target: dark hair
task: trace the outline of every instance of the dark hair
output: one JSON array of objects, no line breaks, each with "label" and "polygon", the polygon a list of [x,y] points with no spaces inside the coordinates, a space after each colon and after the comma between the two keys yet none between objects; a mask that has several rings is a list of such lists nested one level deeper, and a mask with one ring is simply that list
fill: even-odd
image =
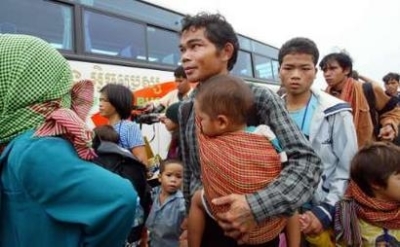
[{"label": "dark hair", "polygon": [[294,54],[298,53],[303,54],[307,54],[312,56],[314,65],[316,65],[318,61],[319,57],[319,52],[315,42],[307,38],[300,37],[296,37],[289,40],[283,44],[279,51],[278,57],[279,65],[281,65],[285,56],[289,54]]},{"label": "dark hair", "polygon": [[374,195],[371,184],[387,188],[387,181],[390,175],[400,173],[400,147],[388,142],[373,142],[375,143],[368,144],[360,149],[354,157],[351,163],[350,177],[360,188],[365,194],[371,197],[374,197]]},{"label": "dark hair", "polygon": [[385,84],[388,84],[390,80],[396,80],[398,83],[400,80],[400,75],[398,73],[394,73],[392,72],[390,73],[389,73],[383,77],[383,80]]},{"label": "dark hair", "polygon": [[183,67],[182,66],[178,66],[174,71],[174,77],[179,78],[187,78],[186,74]]},{"label": "dark hair", "polygon": [[100,93],[103,93],[107,98],[107,99],[111,105],[115,108],[121,119],[128,119],[131,115],[132,108],[134,99],[133,95],[129,88],[123,85],[117,84],[106,84],[100,91]]},{"label": "dark hair", "polygon": [[118,144],[119,140],[119,133],[110,125],[100,125],[102,126],[95,127],[93,130],[96,136],[96,137],[100,138],[101,141],[107,141],[111,142],[116,143]]},{"label": "dark hair", "polygon": [[240,124],[247,121],[247,116],[252,112],[254,104],[254,96],[249,86],[241,79],[237,77],[229,75],[218,75],[206,80],[200,87],[196,99],[196,104],[199,104],[200,109],[212,118],[214,118],[221,114],[227,116],[233,123]]},{"label": "dark hair", "polygon": [[230,71],[234,66],[237,60],[238,53],[239,47],[239,42],[236,34],[232,26],[226,20],[221,14],[214,14],[203,12],[193,16],[189,15],[185,16],[182,20],[182,25],[181,34],[186,31],[192,28],[198,29],[203,28],[205,29],[204,33],[208,40],[210,40],[217,48],[219,50],[223,49],[227,43],[231,43],[234,49],[231,57],[228,62],[228,70]]},{"label": "dark hair", "polygon": [[166,166],[170,164],[180,164],[183,168],[183,164],[182,161],[181,161],[177,159],[165,159],[160,162],[160,174],[162,174],[165,170]]},{"label": "dark hair", "polygon": [[347,75],[348,76],[350,77],[353,69],[353,62],[351,58],[348,54],[342,52],[340,53],[332,53],[327,55],[320,61],[319,65],[321,70],[324,71],[326,70],[329,63],[335,61],[336,61],[343,70],[348,69],[349,71]]}]

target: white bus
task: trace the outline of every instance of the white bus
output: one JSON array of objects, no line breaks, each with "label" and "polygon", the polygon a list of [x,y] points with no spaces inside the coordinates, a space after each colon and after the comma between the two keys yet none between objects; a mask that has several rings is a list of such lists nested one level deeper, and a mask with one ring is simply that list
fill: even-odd
[{"label": "white bus", "polygon": [[[93,79],[97,93],[106,83],[120,83],[129,87],[135,94],[138,105],[162,96],[170,89],[171,83],[174,79],[172,71],[180,64],[180,52],[178,48],[180,25],[183,15],[174,11],[170,10],[138,0],[0,0],[0,33],[10,33],[27,34],[39,37],[47,41],[60,51],[69,60],[75,80],[86,79]],[[240,45],[238,60],[232,72],[249,82],[268,86],[275,90],[279,89],[278,74],[277,48],[238,34]],[[150,142],[153,152],[165,157],[169,140],[169,135],[161,124],[142,125],[142,132]],[[98,94],[88,122],[91,127],[98,123],[96,116],[98,105]]]}]

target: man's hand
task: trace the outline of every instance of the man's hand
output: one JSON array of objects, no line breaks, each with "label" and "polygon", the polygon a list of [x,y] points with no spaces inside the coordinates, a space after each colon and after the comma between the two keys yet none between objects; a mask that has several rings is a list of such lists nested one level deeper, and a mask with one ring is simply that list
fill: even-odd
[{"label": "man's hand", "polygon": [[179,239],[179,247],[186,247],[188,246],[187,231],[188,224],[188,220],[189,219],[185,218],[182,223],[180,227],[181,227],[182,232]]},{"label": "man's hand", "polygon": [[227,236],[231,237],[238,240],[239,244],[247,241],[250,232],[257,224],[252,213],[249,205],[244,195],[231,194],[231,195],[226,196],[218,198],[212,200],[212,203],[219,206],[224,205],[228,206],[229,210],[227,212],[218,214],[217,217],[217,221]]},{"label": "man's hand", "polygon": [[308,211],[303,214],[301,214],[299,215],[300,227],[301,231],[306,235],[315,235],[319,234],[323,231],[323,227],[321,223],[317,217],[310,211]]},{"label": "man's hand", "polygon": [[396,134],[394,129],[391,124],[389,124],[384,126],[380,129],[380,131],[378,137],[379,138],[382,140],[387,141],[391,141],[395,138],[395,134]]}]

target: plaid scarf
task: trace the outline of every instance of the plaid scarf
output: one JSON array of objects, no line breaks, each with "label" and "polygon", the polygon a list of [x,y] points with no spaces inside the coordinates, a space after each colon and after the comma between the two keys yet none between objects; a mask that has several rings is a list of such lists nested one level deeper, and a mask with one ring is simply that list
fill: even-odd
[{"label": "plaid scarf", "polygon": [[400,202],[390,202],[367,196],[353,181],[351,181],[346,193],[346,199],[341,201],[336,207],[335,222],[335,232],[337,237],[337,241],[346,244],[346,246],[362,246],[362,238],[358,222],[358,218],[376,226],[387,229],[400,229]]},{"label": "plaid scarf", "polygon": [[[230,133],[215,137],[208,137],[201,133],[199,120],[196,118],[196,131],[199,142],[199,148],[201,167],[201,174],[204,187],[204,192],[207,203],[211,212],[214,216],[218,213],[225,212],[230,209],[225,206],[216,206],[211,203],[211,199],[227,195],[234,193],[239,194],[248,194],[264,188],[278,176],[281,170],[281,166],[280,157],[271,143],[267,138],[263,136],[242,131],[238,132]],[[286,224],[286,220],[281,217],[274,217],[266,220],[258,224],[257,228],[251,232],[249,241],[245,244],[259,244],[267,242],[278,236]]]},{"label": "plaid scarf", "polygon": [[30,129],[37,129],[35,136],[53,136],[58,135],[63,136],[72,142],[80,157],[84,159],[90,159],[94,157],[94,153],[91,149],[91,133],[84,124],[84,120],[92,104],[93,92],[93,84],[89,80],[78,83],[72,88],[72,73],[66,59],[55,49],[41,39],[25,35],[13,35],[5,34],[0,36],[0,146],[4,146],[18,135]]}]

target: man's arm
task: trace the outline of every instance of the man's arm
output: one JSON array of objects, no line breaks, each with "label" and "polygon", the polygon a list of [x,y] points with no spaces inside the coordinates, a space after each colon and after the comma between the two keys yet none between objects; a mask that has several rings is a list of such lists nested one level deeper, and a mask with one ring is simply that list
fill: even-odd
[{"label": "man's arm", "polygon": [[268,124],[277,137],[288,156],[288,162],[284,164],[283,168],[279,177],[264,189],[248,195],[246,197],[255,218],[259,222],[269,217],[284,214],[289,215],[306,202],[310,200],[319,181],[322,169],[321,160],[316,154],[310,146],[308,142],[297,126],[291,119],[286,110],[281,99],[273,92],[257,86],[252,86],[254,94],[255,92],[256,103],[260,124]]},{"label": "man's arm", "polygon": [[398,136],[398,127],[400,123],[400,108],[397,104],[397,100],[393,97],[388,96],[380,86],[376,84],[373,84],[373,89],[376,100],[376,109],[379,113],[380,112],[384,111],[384,113],[381,113],[379,118],[379,122],[382,128],[389,126],[392,128],[395,133],[394,136]]}]

